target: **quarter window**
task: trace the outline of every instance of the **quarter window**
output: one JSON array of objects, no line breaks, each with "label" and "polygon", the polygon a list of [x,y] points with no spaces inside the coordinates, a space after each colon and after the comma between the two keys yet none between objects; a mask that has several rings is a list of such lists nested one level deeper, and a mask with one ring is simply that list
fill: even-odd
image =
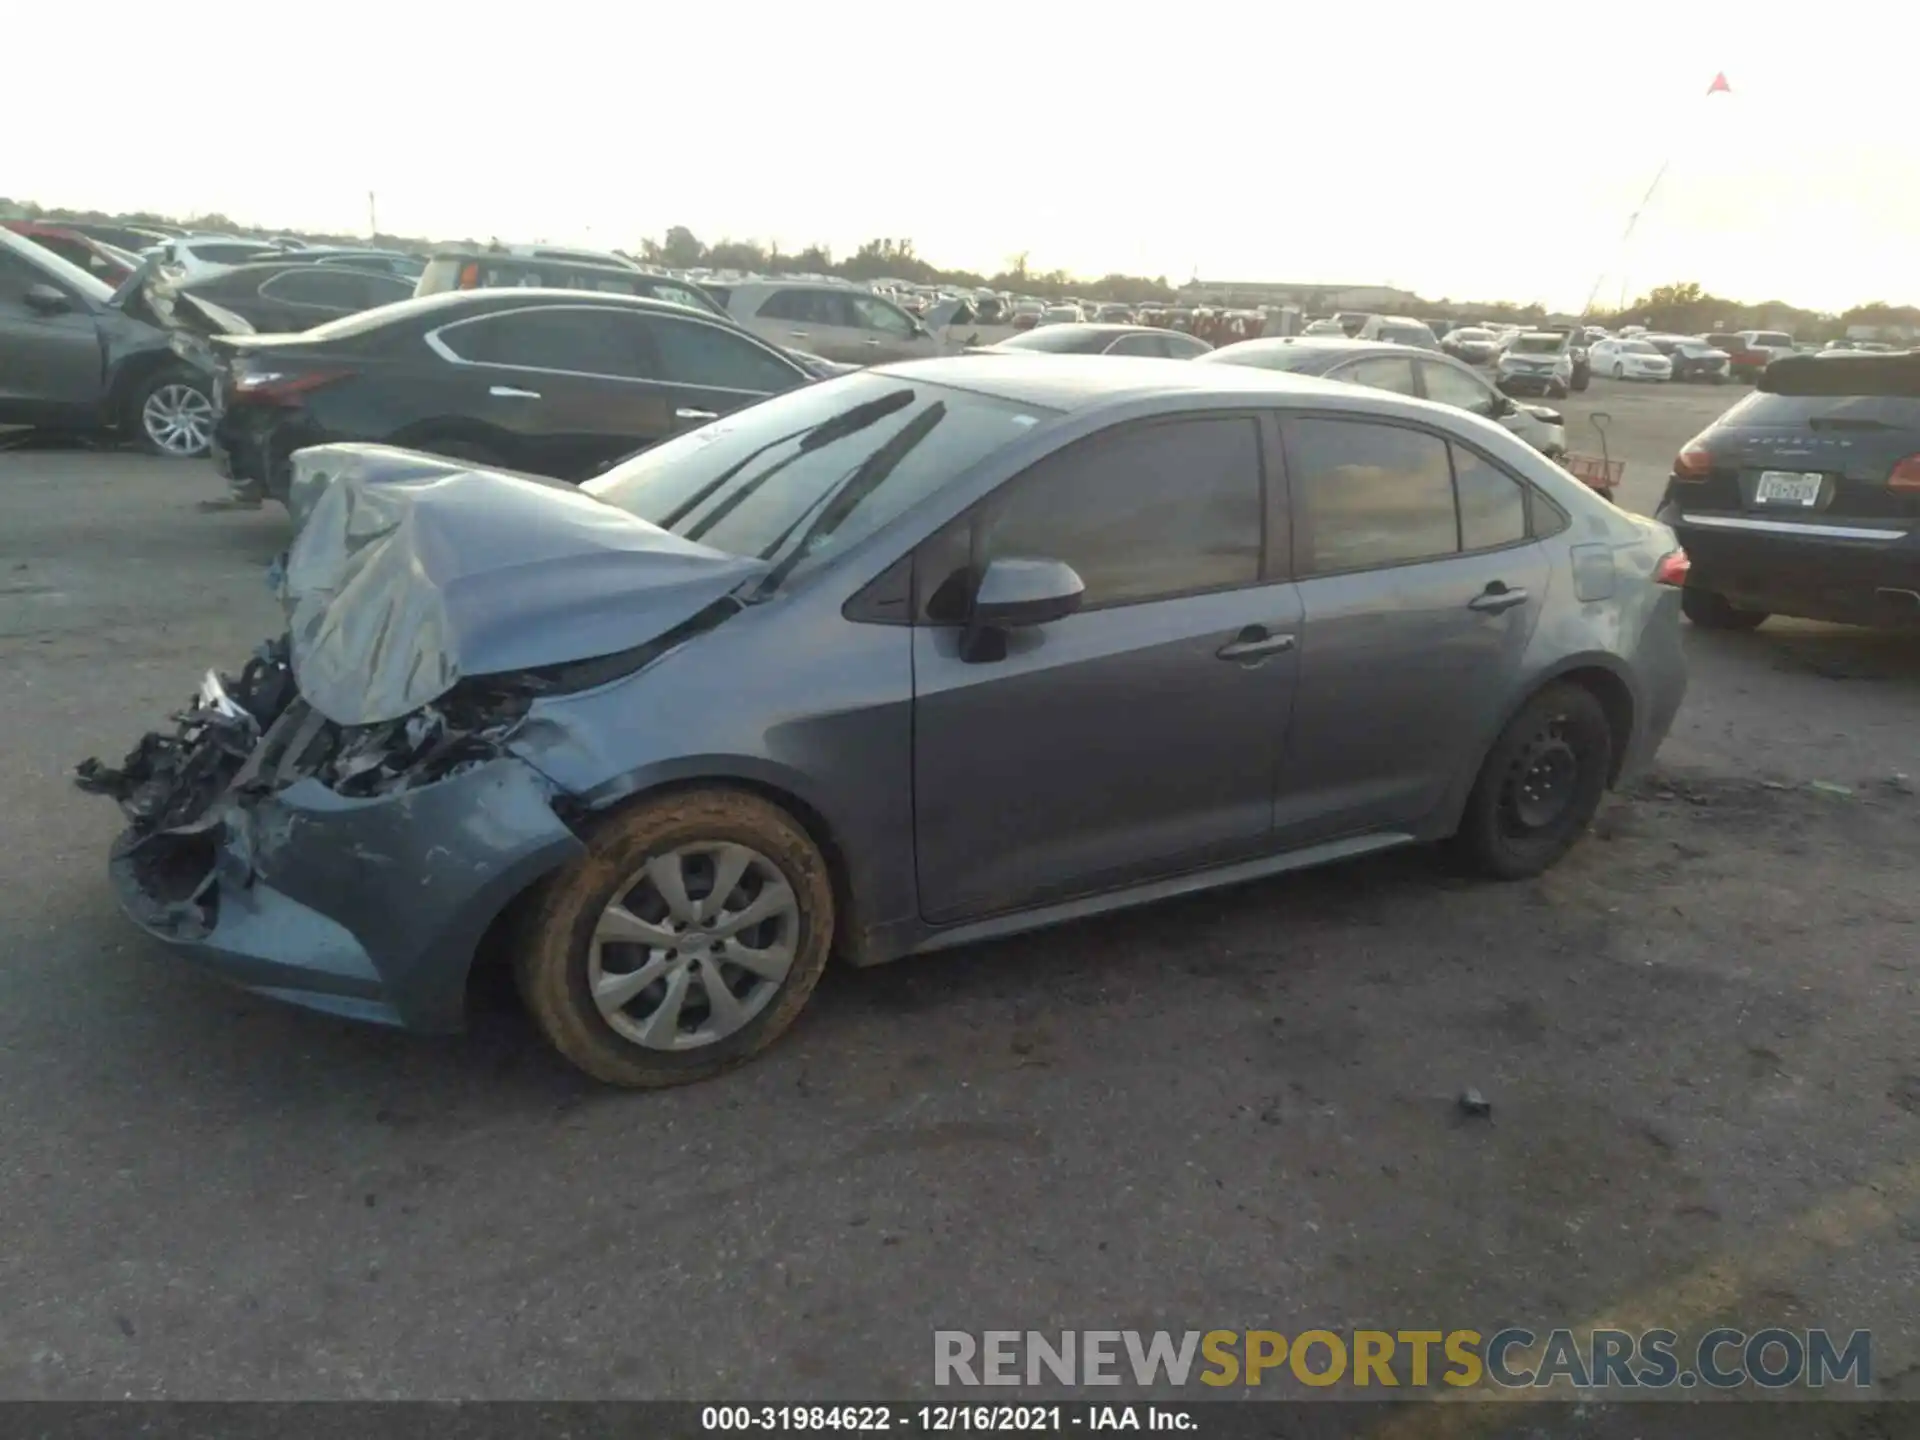
[{"label": "quarter window", "polygon": [[[1256,422],[1242,417],[1205,418],[1127,427],[1072,446],[1011,481],[975,513],[973,560],[981,566],[995,558],[1052,558],[1073,566],[1086,587],[1084,608],[1121,605],[1259,583],[1261,567],[1262,517],[1260,454]],[[943,615],[937,592],[928,611],[937,618],[956,618],[949,606]]]}]

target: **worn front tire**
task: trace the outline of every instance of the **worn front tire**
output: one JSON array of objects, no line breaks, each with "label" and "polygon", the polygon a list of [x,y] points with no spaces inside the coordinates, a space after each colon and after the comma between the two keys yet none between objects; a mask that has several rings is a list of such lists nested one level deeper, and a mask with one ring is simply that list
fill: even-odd
[{"label": "worn front tire", "polygon": [[[659,1088],[708,1078],[747,1061],[784,1033],[807,1002],[826,964],[836,923],[833,889],[825,861],[803,828],[785,811],[762,797],[740,790],[708,788],[650,797],[602,818],[587,831],[587,853],[547,880],[530,912],[514,962],[519,989],[533,1021],[552,1045],[576,1067],[604,1083],[633,1088]],[[727,920],[767,906],[768,895],[779,905],[776,949],[727,950],[743,932],[726,931]],[[640,978],[643,970],[659,976],[623,1003],[631,1009],[607,1008],[622,982]],[[764,955],[791,953],[779,980],[766,978]],[[676,984],[675,1015],[658,1034],[645,1033],[663,1014]],[[749,855],[731,884],[720,878],[728,858]],[[722,1003],[732,1019],[749,1009],[752,1016],[728,1032],[721,1017]],[[665,864],[678,879],[657,889],[652,879]],[[687,907],[684,919],[662,898],[672,893]],[[752,972],[731,963],[730,954],[752,958]],[[706,987],[716,982],[728,987],[725,996],[711,996]],[[718,1038],[699,1040],[701,1017]],[[717,918],[698,919],[703,907]]]},{"label": "worn front tire", "polygon": [[1487,755],[1454,838],[1455,851],[1470,868],[1493,879],[1512,880],[1538,876],[1561,859],[1589,825],[1605,793],[1612,768],[1615,741],[1606,713],[1596,697],[1583,686],[1566,682],[1549,685],[1531,698],[1501,733]]}]

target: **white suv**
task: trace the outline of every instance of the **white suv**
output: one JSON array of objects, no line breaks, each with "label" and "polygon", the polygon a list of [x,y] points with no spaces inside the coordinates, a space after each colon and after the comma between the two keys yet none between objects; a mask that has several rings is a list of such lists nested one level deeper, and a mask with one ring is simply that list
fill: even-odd
[{"label": "white suv", "polygon": [[848,285],[803,281],[755,280],[707,288],[717,296],[724,290],[726,309],[735,322],[772,344],[847,364],[862,365],[936,356],[945,350],[939,338],[899,307],[870,292]]}]

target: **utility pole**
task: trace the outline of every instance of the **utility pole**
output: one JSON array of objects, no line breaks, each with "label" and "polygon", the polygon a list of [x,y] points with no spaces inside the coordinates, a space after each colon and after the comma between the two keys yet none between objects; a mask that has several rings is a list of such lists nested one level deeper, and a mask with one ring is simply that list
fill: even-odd
[{"label": "utility pole", "polygon": [[374,191],[370,189],[367,193],[369,222],[369,238],[377,236],[379,232],[377,219],[376,196]]}]

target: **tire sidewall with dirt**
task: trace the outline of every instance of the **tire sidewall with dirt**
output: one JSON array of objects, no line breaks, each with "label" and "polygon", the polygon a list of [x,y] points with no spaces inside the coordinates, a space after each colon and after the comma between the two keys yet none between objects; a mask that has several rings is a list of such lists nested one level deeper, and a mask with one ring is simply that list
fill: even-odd
[{"label": "tire sidewall with dirt", "polygon": [[[1455,838],[1456,847],[1475,871],[1493,878],[1511,880],[1536,877],[1562,859],[1588,827],[1604,796],[1611,775],[1615,740],[1603,706],[1588,688],[1569,682],[1556,682],[1535,693],[1505,726],[1488,753],[1472,791]],[[1574,794],[1563,817],[1534,836],[1517,837],[1507,834],[1502,822],[1503,789],[1508,773],[1532,737],[1549,719],[1560,718],[1575,748],[1578,765]]]},{"label": "tire sidewall with dirt", "polygon": [[[586,831],[587,852],[546,879],[517,939],[514,967],[523,1001],[538,1028],[563,1056],[597,1080],[629,1088],[660,1088],[708,1078],[749,1060],[783,1034],[804,1007],[825,967],[836,925],[833,889],[826,863],[804,829],[783,809],[751,792],[717,787],[678,791],[638,801],[596,820]],[[650,1050],[620,1037],[600,1014],[587,985],[589,942],[606,906],[649,857],[688,843],[729,840],[760,852],[780,871],[797,898],[800,928],[793,963],[772,1001],[741,1029],[709,1045],[683,1051]]]}]

